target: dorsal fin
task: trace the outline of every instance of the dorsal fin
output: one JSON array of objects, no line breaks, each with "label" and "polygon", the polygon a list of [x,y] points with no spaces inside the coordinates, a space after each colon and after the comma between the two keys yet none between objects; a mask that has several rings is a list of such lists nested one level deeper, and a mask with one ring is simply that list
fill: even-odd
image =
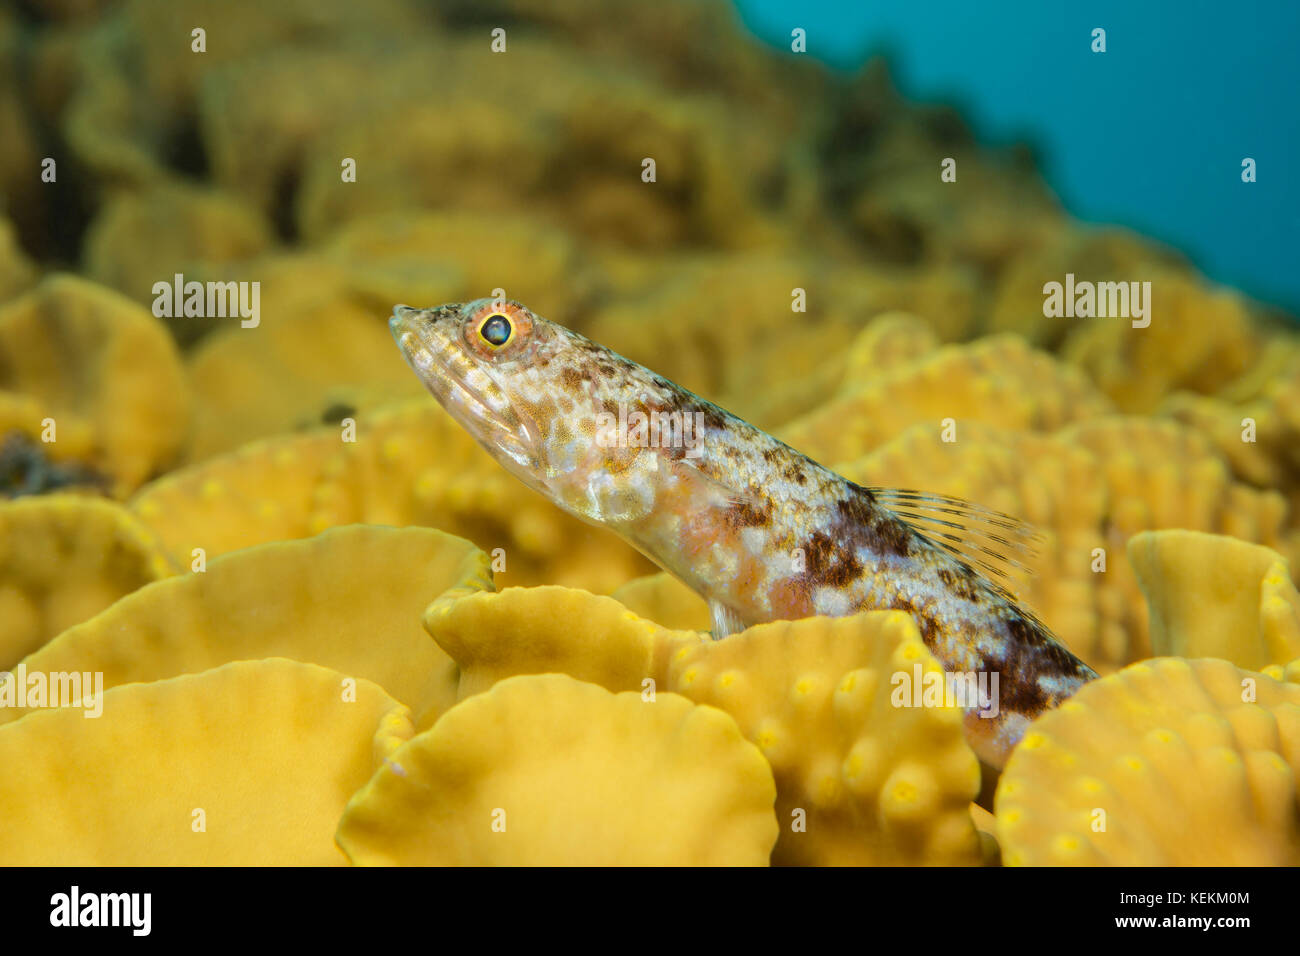
[{"label": "dorsal fin", "polygon": [[1006,585],[1033,573],[1031,563],[1037,554],[1035,543],[1042,540],[1042,535],[1031,525],[1012,516],[977,505],[963,499],[914,490],[871,487],[866,489],[879,504],[904,521],[922,538],[991,579],[988,583],[1003,596],[1014,599]]}]

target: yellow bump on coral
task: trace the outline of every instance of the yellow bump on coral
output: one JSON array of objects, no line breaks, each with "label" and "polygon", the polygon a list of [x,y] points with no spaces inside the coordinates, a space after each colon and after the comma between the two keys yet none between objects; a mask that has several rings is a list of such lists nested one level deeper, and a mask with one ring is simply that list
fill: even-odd
[{"label": "yellow bump on coral", "polygon": [[1008,863],[1031,865],[1208,866],[1300,864],[1300,820],[1295,783],[1300,766],[1300,687],[1214,659],[1155,658],[1091,682],[1075,695],[1070,706],[1047,712],[1033,726],[1043,746],[1016,748],[1003,772],[995,799],[998,836]]},{"label": "yellow bump on coral", "polygon": [[[467,541],[429,529],[350,526],[331,530],[314,539],[264,544],[215,559],[201,572],[187,572],[137,590],[87,622],[67,630],[22,662],[27,672],[97,671],[108,687],[202,671],[233,660],[284,657],[325,666],[374,682],[429,723],[456,700],[456,665],[423,633],[419,617],[429,597],[451,587],[465,592],[492,586],[486,556]],[[0,710],[0,723],[21,717],[22,709]]]},{"label": "yellow bump on coral", "polygon": [[1300,657],[1284,665],[1271,665],[1263,669],[1264,673],[1276,680],[1300,684]]},{"label": "yellow bump on coral", "polygon": [[1109,402],[1077,371],[1028,346],[1019,337],[1003,335],[961,345],[949,345],[866,381],[854,391],[824,404],[783,428],[779,437],[817,460],[838,462],[862,456],[915,424],[926,423],[937,435],[945,419],[953,419],[959,428],[979,423],[1010,429],[1048,432],[1110,411]]},{"label": "yellow bump on coral", "polygon": [[612,592],[612,597],[640,616],[672,629],[706,631],[711,630],[712,622],[707,603],[701,596],[667,572],[639,577],[627,582]]},{"label": "yellow bump on coral", "polygon": [[314,665],[272,659],[234,663],[198,674],[110,689],[103,694],[101,716],[87,720],[88,709],[70,707],[35,712],[0,729],[0,764],[23,771],[0,776],[0,865],[151,866],[202,865],[340,865],[346,862],[331,837],[349,797],[413,730],[405,709],[375,684]]},{"label": "yellow bump on coral", "polygon": [[[173,472],[144,486],[127,504],[154,530],[173,559],[184,567],[190,567],[198,548],[209,559],[230,551],[271,541],[310,536],[313,492],[322,480],[323,469],[339,447],[338,436],[317,432],[308,435],[290,436],[253,443],[233,453]],[[262,506],[270,500],[280,505],[273,520],[262,516]]]},{"label": "yellow bump on coral", "polygon": [[90,427],[96,444],[90,465],[111,477],[116,495],[129,493],[153,473],[171,464],[181,448],[190,412],[189,390],[175,345],[162,325],[143,307],[107,289],[70,275],[53,275],[0,310],[0,390],[36,397],[45,417],[74,427]]},{"label": "yellow bump on coral", "polygon": [[423,622],[436,643],[459,666],[459,700],[484,691],[501,679],[522,674],[557,672],[603,686],[612,691],[644,691],[647,679],[659,684],[668,658],[678,650],[706,639],[694,631],[673,631],[629,613],[623,605],[611,598],[559,586],[508,588],[496,593],[448,592],[429,606]]},{"label": "yellow bump on coral", "polygon": [[351,801],[338,826],[337,842],[354,864],[371,865],[765,865],[777,834],[772,770],[727,714],[665,692],[648,701],[637,691],[617,694],[561,674],[513,677],[451,708],[436,724],[399,749]]},{"label": "yellow bump on coral", "polygon": [[1184,530],[1166,530],[1137,534],[1128,541],[1128,554],[1150,608],[1150,629],[1153,652],[1160,656],[1217,657],[1252,670],[1284,664],[1300,655],[1300,600],[1284,558],[1271,549],[1229,537]]},{"label": "yellow bump on coral", "polygon": [[[124,507],[101,499],[68,495],[53,495],[21,499],[0,505],[0,670],[5,670],[65,629],[93,617],[122,597],[149,583],[168,576],[173,570],[151,532]],[[5,711],[0,710],[0,721],[5,720]]]},{"label": "yellow bump on coral", "polygon": [[[869,612],[842,619],[819,618],[759,625],[722,641],[692,645],[670,659],[668,689],[728,711],[771,762],[778,786],[777,814],[782,830],[772,861],[789,864],[972,864],[981,861],[981,848],[968,808],[981,783],[978,762],[964,740],[961,709],[953,706],[894,706],[897,688],[921,674],[939,674],[940,666],[926,650],[910,617],[898,612]],[[725,674],[740,675],[735,685],[720,690],[717,678]]]}]

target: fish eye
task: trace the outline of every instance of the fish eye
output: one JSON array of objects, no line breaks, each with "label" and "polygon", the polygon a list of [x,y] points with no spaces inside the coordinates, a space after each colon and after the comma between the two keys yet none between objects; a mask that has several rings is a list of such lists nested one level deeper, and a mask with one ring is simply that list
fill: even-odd
[{"label": "fish eye", "polygon": [[505,316],[499,313],[493,313],[480,326],[479,333],[486,342],[495,348],[499,348],[505,345],[509,340],[513,330],[510,320]]}]

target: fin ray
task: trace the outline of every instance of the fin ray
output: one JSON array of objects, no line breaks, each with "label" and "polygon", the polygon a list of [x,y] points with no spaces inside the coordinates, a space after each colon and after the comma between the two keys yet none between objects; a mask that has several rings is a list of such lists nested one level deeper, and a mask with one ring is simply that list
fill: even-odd
[{"label": "fin ray", "polygon": [[1035,544],[1043,540],[1042,534],[1030,524],[1014,517],[959,498],[914,490],[871,487],[866,489],[878,503],[907,524],[915,533],[969,567],[981,571],[1002,597],[1012,597],[1006,585],[1019,578],[1033,575],[1032,563],[1038,553]]}]

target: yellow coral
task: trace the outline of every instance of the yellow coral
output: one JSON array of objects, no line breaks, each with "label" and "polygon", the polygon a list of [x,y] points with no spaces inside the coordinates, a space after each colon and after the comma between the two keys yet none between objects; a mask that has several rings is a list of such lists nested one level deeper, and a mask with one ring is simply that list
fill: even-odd
[{"label": "yellow coral", "polygon": [[1231,473],[1210,442],[1198,432],[1172,422],[1130,416],[1097,418],[1062,431],[1060,440],[1092,451],[1102,468],[1111,499],[1109,520],[1124,537],[1142,530],[1163,527],[1180,527],[1224,533],[1272,546],[1278,539],[1286,514],[1286,502],[1277,492],[1256,490],[1233,480]]},{"label": "yellow coral", "polygon": [[[125,508],[110,502],[82,496],[54,495],[0,504],[0,670],[6,669],[68,627],[88,619],[139,587],[172,574],[172,569],[149,530]],[[0,723],[9,712],[0,709]]]},{"label": "yellow coral", "polygon": [[[990,273],[1020,250],[1037,248],[1062,229],[1062,217],[1054,198],[1034,176],[1024,175],[1019,162],[972,147],[954,110],[940,110],[927,118],[910,112],[867,119],[869,135],[857,137],[863,142],[844,145],[839,162],[851,162],[852,173],[842,187],[847,194],[842,200],[852,226],[876,258],[907,264],[929,261],[958,262]],[[964,186],[958,190],[936,189],[927,164],[941,150],[959,165]],[[968,325],[921,313],[945,323],[944,338],[961,337],[969,333]],[[890,182],[890,189],[877,188],[882,180]],[[857,108],[848,115],[861,123]],[[863,71],[862,80],[870,80],[870,71]]]},{"label": "yellow coral", "polygon": [[1300,769],[1300,686],[1281,683],[1222,661],[1159,658],[1137,664],[1087,685],[1069,701],[1037,720],[1013,754],[1001,778],[995,801],[998,833],[1007,865],[1300,865],[1300,816],[1297,812],[1296,776]]},{"label": "yellow coral", "polygon": [[848,351],[840,392],[851,394],[873,378],[892,369],[913,363],[937,349],[939,341],[932,328],[926,321],[906,312],[894,311],[877,316],[855,339]]},{"label": "yellow coral", "polygon": [[[78,159],[99,178],[141,186],[157,180],[177,158],[163,151],[194,132],[195,109],[215,99],[219,107],[238,114],[225,100],[226,81],[255,72],[248,85],[235,88],[259,136],[247,135],[229,142],[230,129],[201,114],[203,146],[183,154],[180,161],[209,163],[218,179],[228,172],[247,174],[247,190],[272,193],[286,174],[283,154],[302,146],[308,130],[330,120],[329,106],[372,107],[371,96],[383,102],[385,93],[368,86],[356,74],[340,75],[317,66],[318,82],[308,88],[266,84],[266,73],[252,70],[259,63],[281,64],[307,36],[330,47],[328,64],[339,59],[332,47],[345,46],[363,31],[383,37],[388,49],[421,33],[421,20],[404,0],[375,0],[363,11],[351,4],[286,0],[272,7],[254,0],[178,0],[115,5],[119,11],[78,50],[77,86],[63,118],[63,131]],[[212,35],[202,55],[194,56],[189,37],[196,24],[213,24],[220,18],[220,29],[205,27]],[[265,154],[263,166],[250,162],[230,171],[232,153],[253,147]]]},{"label": "yellow coral", "polygon": [[[112,196],[88,228],[85,243],[85,270],[90,278],[114,288],[138,302],[148,304],[154,299],[153,286],[159,280],[171,284],[176,273],[188,280],[230,279],[236,276],[214,273],[214,267],[251,258],[271,245],[271,228],[250,208],[217,191],[166,181],[142,192],[126,191]],[[213,321],[180,315],[177,308],[174,316],[164,319],[179,341],[190,341],[211,330]]]},{"label": "yellow coral", "polygon": [[707,602],[694,591],[668,573],[661,572],[633,579],[615,590],[610,596],[639,616],[673,629],[707,631],[713,627]]},{"label": "yellow coral", "polygon": [[575,589],[559,587],[511,588],[495,593],[450,592],[429,606],[423,620],[431,636],[460,668],[458,695],[461,700],[484,691],[503,678],[522,674],[558,672],[600,685],[612,691],[645,690],[664,670],[668,656],[682,645],[697,643],[706,638],[692,631],[671,631],[635,615],[616,600]]},{"label": "yellow coral", "polygon": [[[264,544],[217,558],[203,568],[137,590],[89,621],[66,631],[22,662],[28,672],[101,671],[106,687],[202,671],[233,660],[281,657],[318,664],[373,681],[428,723],[455,701],[457,667],[421,630],[418,616],[429,599],[447,588],[491,589],[486,556],[466,541],[433,530],[353,526],[334,529],[310,540]],[[0,710],[0,723],[23,716],[20,710]]]},{"label": "yellow coral", "polygon": [[977,422],[1012,429],[1050,432],[1070,423],[1105,413],[1110,404],[1076,371],[1035,350],[1015,336],[997,336],[965,345],[948,346],[861,382],[857,389],[829,402],[783,428],[779,437],[814,459],[825,462],[845,461],[864,454],[916,424],[927,423],[939,434],[946,419],[952,419],[960,442],[963,428]]},{"label": "yellow coral", "polygon": [[1177,389],[1208,393],[1221,388],[1248,368],[1257,358],[1263,343],[1243,299],[1234,291],[1205,289],[1198,280],[1173,272],[1152,272],[1147,328],[1134,328],[1128,318],[1085,318],[1064,346],[1063,358],[1086,372],[1120,409],[1130,412],[1153,411],[1167,394]]},{"label": "yellow coral", "polygon": [[511,678],[451,709],[431,728],[398,750],[351,801],[338,827],[337,842],[354,863],[366,865],[765,865],[776,835],[771,769],[725,713],[667,693],[647,700],[639,693],[616,694],[560,674]]},{"label": "yellow coral", "polygon": [[[92,422],[79,418],[51,418],[47,402],[37,396],[0,391],[0,436],[4,436],[2,447],[9,453],[23,448],[47,465],[56,465],[75,475],[78,480],[68,483],[70,489],[82,484],[97,493],[103,491],[103,477],[89,465],[97,456],[96,432]],[[39,481],[35,481],[35,494],[49,489]],[[8,494],[14,493],[11,476],[4,491]]]},{"label": "yellow coral", "polygon": [[422,386],[403,361],[385,325],[372,312],[349,300],[337,275],[320,277],[324,264],[312,259],[306,262],[280,262],[261,273],[261,318],[257,327],[243,328],[238,320],[228,320],[193,351],[188,361],[196,400],[194,431],[187,458],[194,463],[264,436],[330,424],[342,438],[341,423],[345,418],[360,419],[362,413],[386,403],[424,394]]},{"label": "yellow coral", "polygon": [[29,287],[36,279],[36,269],[23,253],[17,242],[11,222],[0,215],[0,303],[4,303]]},{"label": "yellow coral", "polygon": [[[1044,315],[1044,281],[1066,282],[1066,274],[1074,274],[1077,282],[1106,282],[1137,277],[1154,265],[1169,270],[1179,267],[1175,254],[1131,232],[1115,228],[1093,229],[1071,228],[1048,235],[1048,241],[1026,247],[1001,267],[987,325],[992,332],[1016,332],[1035,345],[1056,350],[1075,330],[1100,320]],[[1122,319],[1104,319],[1103,322],[1122,322]]]},{"label": "yellow coral", "polygon": [[[96,446],[91,463],[114,478],[114,492],[124,495],[177,456],[189,415],[189,394],[177,351],[166,331],[148,311],[113,292],[72,276],[53,276],[0,310],[0,390],[36,397],[43,417],[53,418],[57,431],[90,427]],[[46,427],[36,421],[33,430]]]},{"label": "yellow coral", "polygon": [[981,786],[978,761],[964,740],[962,711],[954,706],[907,706],[896,701],[902,681],[940,673],[942,669],[926,649],[911,618],[900,612],[870,612],[846,618],[819,618],[759,625],[719,642],[683,647],[672,658],[667,688],[729,712],[772,764],[777,783],[777,815],[782,831],[772,859],[775,863],[852,865],[969,864],[980,862],[981,849],[968,806]]},{"label": "yellow coral", "polygon": [[1219,657],[1254,671],[1300,658],[1300,600],[1284,558],[1275,551],[1234,538],[1181,530],[1140,533],[1129,540],[1128,554],[1151,610],[1151,645],[1156,656]]},{"label": "yellow coral", "polygon": [[1275,488],[1288,496],[1294,513],[1300,513],[1300,453],[1300,351],[1300,341],[1292,334],[1276,337],[1253,369],[1218,396],[1211,397],[1184,392],[1171,395],[1161,408],[1163,412],[1198,429],[1210,439],[1241,478],[1257,486]]},{"label": "yellow coral", "polygon": [[168,474],[141,489],[129,502],[130,508],[155,532],[176,563],[189,566],[195,548],[202,548],[209,558],[240,548],[277,540],[306,537],[325,529],[328,525],[317,527],[312,522],[313,492],[323,483],[325,470],[341,444],[338,430],[319,430],[308,435],[287,437],[254,443],[226,456]]},{"label": "yellow coral", "polygon": [[[843,343],[856,337],[871,313],[861,296],[855,296],[850,277],[821,263],[757,252],[663,262],[650,278],[604,308],[582,332],[668,378],[714,400],[749,421],[766,428],[817,407],[833,394],[846,361]],[[717,321],[718,296],[725,293],[729,309],[747,317],[744,336]],[[806,315],[793,313],[801,294]]]},{"label": "yellow coral", "polygon": [[[224,155],[265,129],[284,129],[269,145],[278,153],[315,158],[304,170],[299,222],[303,233],[314,238],[363,213],[454,207],[513,215],[524,205],[565,223],[572,232],[642,248],[662,248],[696,237],[736,248],[780,241],[783,232],[768,211],[750,200],[764,178],[781,175],[782,148],[748,116],[742,118],[718,99],[693,96],[625,68],[623,61],[587,47],[577,59],[570,47],[542,35],[511,50],[513,70],[483,72],[478,40],[452,34],[421,49],[408,41],[378,56],[369,49],[333,53],[329,64],[343,74],[360,73],[371,96],[386,94],[384,110],[358,108],[356,91],[296,93],[291,102],[230,116],[213,109],[211,118],[232,140]],[[257,80],[280,86],[306,65],[287,61],[231,78],[248,96]],[[375,184],[365,190],[338,190],[338,155],[355,155]],[[436,59],[444,80],[436,103],[418,93],[420,72]],[[622,173],[652,154],[657,158],[656,189]],[[277,141],[326,131],[317,148],[288,152]],[[556,161],[582,155],[581,177]],[[456,138],[444,135],[449,126],[462,131]]]},{"label": "yellow coral", "polygon": [[71,707],[36,712],[0,728],[0,764],[23,772],[0,774],[0,864],[81,866],[184,865],[338,865],[346,862],[330,838],[349,796],[412,734],[407,710],[374,684],[319,667],[281,659],[235,663],[199,674],[117,688],[103,693],[101,717],[87,720],[90,711]]},{"label": "yellow coral", "polygon": [[[518,301],[535,303],[539,314],[567,317],[568,322],[579,316],[585,299],[591,295],[593,280],[578,247],[566,234],[521,213],[512,214],[509,229],[503,229],[500,215],[448,211],[435,213],[371,216],[351,222],[334,234],[323,252],[342,270],[349,284],[372,294],[376,308],[388,311],[396,301],[423,304],[469,300],[492,295],[494,289],[508,283],[507,296]],[[447,274],[430,276],[430,262],[440,265]]]}]

